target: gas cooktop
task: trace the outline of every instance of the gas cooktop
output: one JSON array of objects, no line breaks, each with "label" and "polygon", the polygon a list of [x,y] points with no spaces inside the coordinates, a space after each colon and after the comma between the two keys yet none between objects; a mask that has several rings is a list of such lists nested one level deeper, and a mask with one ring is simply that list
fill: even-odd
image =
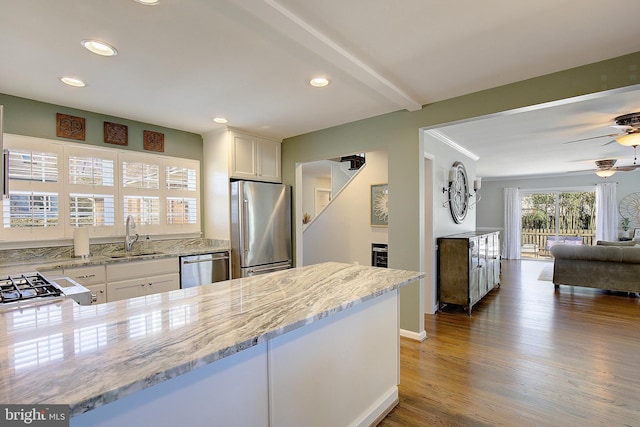
[{"label": "gas cooktop", "polygon": [[39,273],[10,275],[0,279],[0,308],[5,308],[16,306],[22,306],[27,304],[53,302],[66,297],[70,297],[80,304],[85,305],[91,304],[93,299],[90,291],[77,283],[66,277],[62,277],[50,279]]}]

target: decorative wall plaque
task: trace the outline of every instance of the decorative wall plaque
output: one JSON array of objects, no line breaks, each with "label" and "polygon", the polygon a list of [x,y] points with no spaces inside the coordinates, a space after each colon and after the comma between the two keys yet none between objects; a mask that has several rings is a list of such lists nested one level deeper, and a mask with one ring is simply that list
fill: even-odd
[{"label": "decorative wall plaque", "polygon": [[109,122],[104,122],[104,142],[107,143],[121,145],[128,145],[128,126]]},{"label": "decorative wall plaque", "polygon": [[143,133],[144,149],[146,150],[160,152],[164,152],[164,134],[162,133],[152,131],[144,130]]},{"label": "decorative wall plaque", "polygon": [[85,141],[86,132],[85,118],[79,117],[58,113],[56,113],[56,136],[59,137]]},{"label": "decorative wall plaque", "polygon": [[371,210],[370,215],[372,227],[388,227],[388,217],[389,213],[388,208],[388,184],[377,184],[371,185]]}]

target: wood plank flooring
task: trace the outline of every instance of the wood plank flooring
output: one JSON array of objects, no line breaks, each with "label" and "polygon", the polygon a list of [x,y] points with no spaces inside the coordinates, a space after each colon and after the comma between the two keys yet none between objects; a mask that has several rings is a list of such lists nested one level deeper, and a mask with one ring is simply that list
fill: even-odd
[{"label": "wood plank flooring", "polygon": [[472,317],[460,310],[451,310],[424,317],[428,339],[421,343],[401,338],[401,383],[399,387],[400,403],[379,425],[385,427],[396,426],[640,426],[640,298],[585,288],[562,286],[556,292],[551,282],[536,280],[545,262],[524,261],[503,261],[501,287],[493,291],[473,308]]}]

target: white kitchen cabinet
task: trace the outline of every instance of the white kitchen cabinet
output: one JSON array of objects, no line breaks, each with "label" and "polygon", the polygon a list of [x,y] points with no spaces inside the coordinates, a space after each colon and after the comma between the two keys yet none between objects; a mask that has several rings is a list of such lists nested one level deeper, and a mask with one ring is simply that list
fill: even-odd
[{"label": "white kitchen cabinet", "polygon": [[249,179],[273,182],[281,182],[281,167],[280,163],[281,153],[281,142],[254,136],[241,134],[231,130],[230,135],[230,149],[229,172],[231,178],[244,179]]},{"label": "white kitchen cabinet", "polygon": [[92,304],[98,304],[107,302],[106,285],[106,273],[104,264],[91,266],[64,268],[63,274],[68,277],[87,288],[96,296],[96,301]]},{"label": "white kitchen cabinet", "polygon": [[106,270],[107,276],[107,300],[108,302],[175,290],[180,288],[179,266],[178,257],[173,258],[152,260],[148,261],[136,261],[125,263],[108,265]]},{"label": "white kitchen cabinet", "polygon": [[133,279],[108,283],[107,287],[108,302],[115,301],[154,294],[179,289],[179,273],[173,273],[164,275]]}]

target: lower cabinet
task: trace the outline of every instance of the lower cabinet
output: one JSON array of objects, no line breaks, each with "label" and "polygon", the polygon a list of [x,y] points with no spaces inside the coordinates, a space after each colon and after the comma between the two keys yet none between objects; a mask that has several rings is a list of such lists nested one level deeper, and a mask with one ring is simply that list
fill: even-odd
[{"label": "lower cabinet", "polygon": [[96,265],[94,266],[78,267],[64,268],[63,274],[90,290],[97,300],[92,304],[98,304],[107,302],[106,285],[106,280],[105,265]]},{"label": "lower cabinet", "polygon": [[438,295],[440,307],[450,304],[463,306],[471,314],[472,307],[500,283],[500,232],[469,232],[438,238]]},{"label": "lower cabinet", "polygon": [[107,293],[109,302],[114,301],[142,296],[179,289],[179,273],[175,273],[157,276],[153,276],[113,282],[107,283]]},{"label": "lower cabinet", "polygon": [[128,262],[128,263],[108,265],[106,270],[107,276],[107,301],[109,302],[180,289],[179,263],[177,258],[144,261]]}]

